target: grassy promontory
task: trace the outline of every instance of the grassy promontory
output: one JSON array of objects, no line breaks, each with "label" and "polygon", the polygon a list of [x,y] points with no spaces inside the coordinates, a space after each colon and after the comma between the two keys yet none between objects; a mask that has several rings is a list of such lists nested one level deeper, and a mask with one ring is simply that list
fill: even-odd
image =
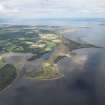
[{"label": "grassy promontory", "polygon": [[[90,48],[92,47],[97,48],[96,46],[89,44],[83,44],[67,39],[62,36],[61,36],[54,34],[47,34],[43,36],[42,34],[41,39],[37,45],[34,45],[35,48],[39,48],[39,47],[43,48],[43,49],[46,53],[46,48],[48,53],[49,51],[49,53],[46,57],[42,58],[43,60],[42,64],[41,62],[41,68],[42,66],[41,70],[38,71],[40,72],[29,72],[27,75],[27,77],[35,79],[40,79],[44,80],[49,79],[55,79],[59,78],[63,76],[63,72],[62,74],[60,69],[59,71],[59,68],[57,62],[63,58],[65,57],[69,57],[69,59],[72,55],[71,52],[73,51],[71,50],[82,48]],[[45,44],[42,44],[43,43]]]},{"label": "grassy promontory", "polygon": [[53,79],[57,79],[62,77],[63,75],[64,74],[60,72],[58,66],[56,64],[52,64],[48,62],[44,62],[42,65],[42,70],[34,74],[33,73],[29,73],[28,76],[28,77],[32,79],[33,78],[41,80]]}]

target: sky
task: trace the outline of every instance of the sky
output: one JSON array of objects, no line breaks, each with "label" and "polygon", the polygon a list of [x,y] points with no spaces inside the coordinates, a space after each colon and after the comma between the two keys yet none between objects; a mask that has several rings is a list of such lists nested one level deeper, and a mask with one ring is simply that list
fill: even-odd
[{"label": "sky", "polygon": [[0,0],[0,18],[13,18],[20,19],[43,18],[63,18],[80,17],[105,17],[105,0]]}]

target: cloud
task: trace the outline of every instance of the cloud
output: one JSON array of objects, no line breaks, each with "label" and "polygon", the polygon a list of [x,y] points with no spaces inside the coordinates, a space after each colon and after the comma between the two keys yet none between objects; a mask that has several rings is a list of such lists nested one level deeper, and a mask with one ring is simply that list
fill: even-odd
[{"label": "cloud", "polygon": [[104,16],[105,18],[105,0],[0,0],[0,15],[14,17],[18,17],[22,18],[21,17],[27,18],[31,17],[29,18],[36,17],[56,17],[54,18],[59,17],[87,17],[91,16],[95,17],[96,16],[100,17]]},{"label": "cloud", "polygon": [[8,15],[13,14],[19,12],[17,8],[11,8],[13,7],[9,8],[7,7],[1,3],[0,6],[0,15]]}]

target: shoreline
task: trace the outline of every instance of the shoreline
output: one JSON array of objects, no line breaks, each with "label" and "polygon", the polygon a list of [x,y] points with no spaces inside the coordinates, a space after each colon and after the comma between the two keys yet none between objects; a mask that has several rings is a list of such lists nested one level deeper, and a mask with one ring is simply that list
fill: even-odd
[{"label": "shoreline", "polygon": [[64,77],[64,75],[56,77],[55,78],[47,79],[40,79],[28,77],[26,77],[26,79],[30,80],[34,80],[43,81],[51,80],[49,81],[54,80],[60,79]]}]

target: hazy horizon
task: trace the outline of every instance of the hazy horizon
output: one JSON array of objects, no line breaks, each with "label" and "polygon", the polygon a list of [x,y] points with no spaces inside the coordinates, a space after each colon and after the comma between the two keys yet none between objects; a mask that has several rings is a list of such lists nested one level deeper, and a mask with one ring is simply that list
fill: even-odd
[{"label": "hazy horizon", "polygon": [[21,21],[24,20],[41,19],[60,19],[77,18],[105,18],[105,1],[103,0],[70,0],[37,0],[0,0],[0,20],[5,22],[7,21],[18,20],[16,21],[21,20]]}]

